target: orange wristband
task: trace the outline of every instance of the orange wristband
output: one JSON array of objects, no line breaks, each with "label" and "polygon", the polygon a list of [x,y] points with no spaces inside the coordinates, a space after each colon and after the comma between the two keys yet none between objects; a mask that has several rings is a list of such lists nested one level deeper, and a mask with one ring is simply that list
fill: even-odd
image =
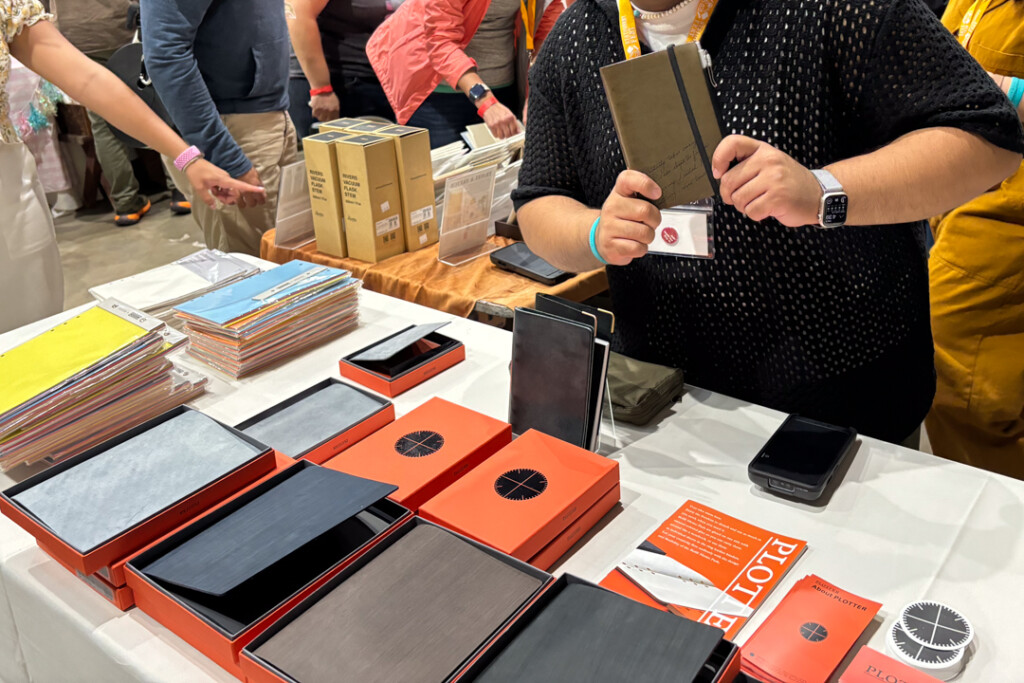
[{"label": "orange wristband", "polygon": [[486,111],[493,106],[498,103],[498,100],[492,96],[486,100],[478,107],[477,112],[480,117],[483,118]]}]

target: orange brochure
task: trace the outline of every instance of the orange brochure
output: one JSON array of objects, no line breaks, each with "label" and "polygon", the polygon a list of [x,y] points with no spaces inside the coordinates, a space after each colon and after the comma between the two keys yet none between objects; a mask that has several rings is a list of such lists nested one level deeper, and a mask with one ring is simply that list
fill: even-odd
[{"label": "orange brochure", "polygon": [[939,679],[925,673],[885,655],[867,646],[862,646],[857,655],[841,676],[839,683],[939,683]]},{"label": "orange brochure", "polygon": [[826,683],[882,606],[843,590],[814,575],[808,575],[798,582],[742,647],[742,671],[766,683]]},{"label": "orange brochure", "polygon": [[727,638],[733,638],[805,550],[807,542],[777,534],[749,524],[694,501],[688,501],[638,547],[630,552],[602,582],[602,586],[646,604],[724,630]]}]

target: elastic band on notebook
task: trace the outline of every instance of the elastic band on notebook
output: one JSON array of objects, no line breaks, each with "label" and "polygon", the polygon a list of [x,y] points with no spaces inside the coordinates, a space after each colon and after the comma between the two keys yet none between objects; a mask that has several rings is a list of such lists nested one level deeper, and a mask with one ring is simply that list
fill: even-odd
[{"label": "elastic band on notebook", "polygon": [[683,103],[690,127],[694,134],[700,157],[706,173],[711,183],[716,198],[720,199],[718,185],[714,178],[713,171],[692,107],[680,70],[675,52],[675,45],[670,45],[666,48],[677,85],[678,90]]}]

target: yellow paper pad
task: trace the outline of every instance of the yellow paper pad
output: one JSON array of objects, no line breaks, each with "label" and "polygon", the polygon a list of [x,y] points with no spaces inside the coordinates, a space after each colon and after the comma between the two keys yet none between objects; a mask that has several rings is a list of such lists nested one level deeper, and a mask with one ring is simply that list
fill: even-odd
[{"label": "yellow paper pad", "polygon": [[94,307],[67,321],[0,355],[0,416],[12,409],[67,380],[106,357],[145,336],[148,332],[137,325],[99,307]]}]

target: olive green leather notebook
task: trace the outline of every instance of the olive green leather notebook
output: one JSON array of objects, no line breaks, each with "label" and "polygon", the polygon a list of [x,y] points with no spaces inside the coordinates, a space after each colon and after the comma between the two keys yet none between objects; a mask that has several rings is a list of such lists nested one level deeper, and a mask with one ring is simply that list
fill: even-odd
[{"label": "olive green leather notebook", "polygon": [[627,167],[647,174],[662,188],[661,200],[653,202],[660,208],[679,206],[718,195],[718,184],[711,173],[711,159],[722,137],[709,80],[709,71],[703,67],[700,47],[695,43],[688,43],[600,68],[607,98]]}]

